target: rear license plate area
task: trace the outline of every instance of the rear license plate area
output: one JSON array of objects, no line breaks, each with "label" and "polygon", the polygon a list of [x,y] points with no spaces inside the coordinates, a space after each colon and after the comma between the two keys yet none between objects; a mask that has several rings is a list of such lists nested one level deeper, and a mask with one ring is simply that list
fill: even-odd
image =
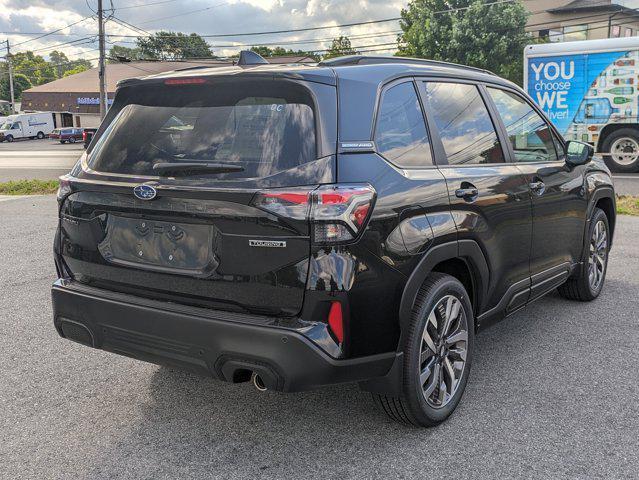
[{"label": "rear license plate area", "polygon": [[215,255],[215,246],[218,233],[213,225],[179,223],[140,218],[134,218],[116,215],[109,215],[107,220],[106,235],[103,241],[99,243],[98,248],[105,261],[113,264],[169,273],[196,276],[209,276],[213,274],[219,263]]}]

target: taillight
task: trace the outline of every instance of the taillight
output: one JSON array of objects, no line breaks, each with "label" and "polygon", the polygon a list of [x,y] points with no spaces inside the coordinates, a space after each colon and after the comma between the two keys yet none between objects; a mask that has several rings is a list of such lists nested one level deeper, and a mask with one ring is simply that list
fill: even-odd
[{"label": "taillight", "polygon": [[361,232],[372,210],[375,192],[372,186],[368,185],[324,185],[314,189],[277,189],[259,192],[254,198],[252,204],[257,207],[283,217],[299,220],[307,219],[311,222],[313,242],[320,244],[328,244],[353,241]]},{"label": "taillight", "polygon": [[72,193],[72,189],[68,174],[63,176],[59,177],[59,187],[57,191],[57,200],[60,205],[64,201],[66,197]]},{"label": "taillight", "polygon": [[87,140],[87,132],[85,131],[83,131],[82,136],[83,142],[86,142]]},{"label": "taillight", "polygon": [[324,185],[312,192],[313,201],[311,207],[310,218],[313,223],[313,241],[320,244],[325,243],[347,242],[356,238],[362,230],[371,210],[375,194],[373,187],[369,185]]}]

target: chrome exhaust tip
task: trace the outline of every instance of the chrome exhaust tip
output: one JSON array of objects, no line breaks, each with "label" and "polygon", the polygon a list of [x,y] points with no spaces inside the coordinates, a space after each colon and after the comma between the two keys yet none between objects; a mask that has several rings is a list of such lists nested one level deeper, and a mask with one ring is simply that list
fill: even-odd
[{"label": "chrome exhaust tip", "polygon": [[262,379],[258,374],[253,373],[252,380],[253,384],[258,391],[263,392],[267,391],[267,388]]}]

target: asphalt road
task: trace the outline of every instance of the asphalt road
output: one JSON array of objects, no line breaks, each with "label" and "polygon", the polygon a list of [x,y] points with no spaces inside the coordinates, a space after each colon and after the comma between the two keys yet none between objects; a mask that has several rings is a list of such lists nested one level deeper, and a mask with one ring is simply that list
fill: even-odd
[{"label": "asphalt road", "polygon": [[350,384],[299,394],[259,393],[247,384],[232,385],[90,349],[59,338],[52,325],[49,289],[55,275],[50,251],[55,222],[55,200],[49,196],[0,201],[0,313],[0,433],[0,478],[77,478],[100,479],[133,478],[265,478],[321,479],[406,478],[636,478],[639,474],[639,253],[639,218],[620,217],[605,290],[599,300],[588,304],[566,301],[554,293],[477,337],[475,359],[465,397],[448,423],[425,431],[395,424],[377,412],[369,396]]},{"label": "asphalt road", "polygon": [[57,141],[46,139],[41,140],[17,140],[11,143],[6,142],[0,143],[0,182],[5,182],[10,180],[31,179],[49,180],[56,179],[70,170],[84,151],[82,143],[68,144],[61,144]]}]

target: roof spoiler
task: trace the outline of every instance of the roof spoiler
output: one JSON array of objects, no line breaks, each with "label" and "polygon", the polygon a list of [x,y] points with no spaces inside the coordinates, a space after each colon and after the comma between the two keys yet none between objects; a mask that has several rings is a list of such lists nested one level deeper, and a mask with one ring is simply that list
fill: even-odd
[{"label": "roof spoiler", "polygon": [[264,64],[270,63],[260,55],[255,52],[248,50],[241,50],[239,58],[237,65],[240,66],[248,66]]}]

